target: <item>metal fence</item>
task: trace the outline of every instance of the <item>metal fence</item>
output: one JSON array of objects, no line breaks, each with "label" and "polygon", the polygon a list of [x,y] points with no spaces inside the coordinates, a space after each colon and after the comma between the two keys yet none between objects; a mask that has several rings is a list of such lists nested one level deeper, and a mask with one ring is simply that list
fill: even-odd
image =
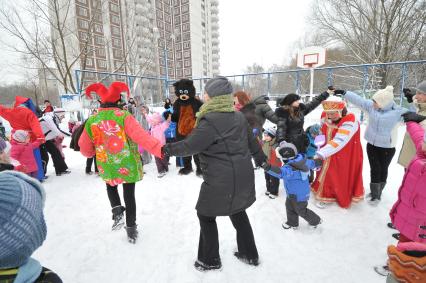
[{"label": "metal fence", "polygon": [[[393,85],[400,95],[397,98],[402,105],[403,101],[402,88],[411,87],[426,79],[426,60],[413,61],[337,66],[314,68],[314,93],[321,93],[328,85],[333,85],[339,88],[351,90],[367,97],[383,85],[385,79],[387,85]],[[294,69],[281,71],[245,74],[225,76],[231,81],[235,90],[243,90],[255,97],[261,95],[267,95],[272,98],[281,97],[291,92],[299,94],[309,93],[310,69]],[[100,72],[88,70],[75,70],[78,94],[82,93],[88,82],[99,81],[107,85],[116,80],[127,82],[134,97],[141,102],[151,105],[158,105],[173,92],[171,85],[176,81],[163,77],[147,77],[116,73]],[[198,94],[201,95],[204,91],[204,85],[210,77],[192,78]],[[386,78],[380,75],[385,71]]]}]

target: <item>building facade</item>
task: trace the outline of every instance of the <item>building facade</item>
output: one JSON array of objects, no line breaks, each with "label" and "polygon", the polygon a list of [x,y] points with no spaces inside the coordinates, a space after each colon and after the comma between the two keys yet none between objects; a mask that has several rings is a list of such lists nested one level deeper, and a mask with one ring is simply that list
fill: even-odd
[{"label": "building facade", "polygon": [[[219,74],[219,45],[218,0],[51,0],[59,3],[61,20],[65,19],[68,32],[65,38],[69,60],[78,59],[73,69],[79,69],[97,72],[97,73],[84,72],[80,78],[83,88],[89,84],[101,80],[106,83],[115,80],[126,80],[125,76],[111,76],[99,74],[99,72],[127,74],[152,77],[161,77],[171,80],[191,77],[196,78],[213,76]],[[140,92],[153,91],[164,86],[160,82],[143,80],[139,82]],[[60,39],[58,31],[52,28],[52,38]]]}]

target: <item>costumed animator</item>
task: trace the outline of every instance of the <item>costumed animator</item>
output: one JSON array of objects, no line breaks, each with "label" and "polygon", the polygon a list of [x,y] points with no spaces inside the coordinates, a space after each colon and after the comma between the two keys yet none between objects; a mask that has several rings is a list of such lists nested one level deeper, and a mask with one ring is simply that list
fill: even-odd
[{"label": "costumed animator", "polygon": [[[126,228],[128,239],[130,243],[135,243],[138,235],[136,219],[135,183],[143,178],[143,167],[138,150],[138,145],[156,156],[161,158],[161,142],[152,137],[142,128],[134,117],[127,111],[120,109],[118,105],[121,101],[121,92],[126,92],[129,96],[129,88],[125,83],[119,82],[113,82],[108,89],[102,83],[96,83],[87,87],[86,94],[91,99],[91,91],[95,92],[100,96],[101,104],[97,114],[92,115],[86,122],[84,131],[82,133],[78,143],[81,153],[87,158],[95,156],[100,177],[105,181],[109,200],[112,208],[113,220],[112,230],[117,230],[124,226],[123,215],[126,210]],[[117,188],[118,184],[123,184],[123,194],[126,207],[122,207]]]},{"label": "costumed animator", "polygon": [[[195,126],[196,118],[196,114],[199,110],[202,104],[202,102],[196,99],[195,96],[196,91],[192,80],[186,79],[181,79],[173,84],[177,98],[173,106],[172,122],[176,122],[176,140],[179,141],[184,140],[192,131]],[[183,168],[179,169],[179,174],[184,175],[188,175],[193,171],[192,164],[192,157],[190,156],[180,158],[183,162]],[[194,161],[196,165],[196,175],[201,176],[202,174],[200,165],[198,155],[194,155]]]},{"label": "costumed animator", "polygon": [[[7,120],[9,122],[12,129],[12,134],[17,130],[24,130],[30,133],[30,141],[33,145],[34,143],[43,144],[45,141],[45,137],[41,128],[40,124],[36,115],[36,108],[31,99],[19,96],[16,96],[14,108],[7,108],[0,104],[0,116]],[[39,147],[34,148],[34,156],[37,162],[37,171],[36,178],[40,181],[44,181],[44,173],[42,161],[40,153]]]},{"label": "costumed animator", "polygon": [[345,102],[340,98],[333,96],[327,100],[322,102],[324,111],[321,116],[321,131],[325,136],[326,144],[317,151],[316,156],[324,160],[322,168],[318,173],[312,187],[318,201],[317,206],[321,208],[325,208],[327,203],[336,202],[343,208],[349,208],[352,201],[357,202],[363,199],[364,192],[362,174],[363,154],[360,139],[360,130],[359,123],[353,113],[348,113]]}]

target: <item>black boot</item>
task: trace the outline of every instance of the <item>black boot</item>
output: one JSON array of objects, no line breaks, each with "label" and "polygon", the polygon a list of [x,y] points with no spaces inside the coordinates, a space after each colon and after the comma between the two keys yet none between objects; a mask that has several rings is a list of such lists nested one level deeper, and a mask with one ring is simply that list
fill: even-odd
[{"label": "black boot", "polygon": [[241,261],[247,264],[255,266],[258,266],[259,264],[258,258],[250,259],[245,255],[240,253],[241,252],[234,252],[234,256],[240,260]]},{"label": "black boot", "polygon": [[191,173],[192,171],[193,173],[193,171],[192,167],[185,167],[179,170],[179,172],[180,175],[187,175]]},{"label": "black boot", "polygon": [[137,225],[135,225],[131,227],[126,227],[126,230],[129,243],[131,243],[135,244],[137,239],[138,235]]},{"label": "black boot", "polygon": [[380,199],[381,184],[379,183],[370,183],[370,185],[371,197],[370,202],[375,203],[379,201]]},{"label": "black boot", "polygon": [[220,259],[215,259],[214,261],[213,259],[213,264],[206,264],[199,260],[195,261],[194,266],[197,270],[202,271],[216,270],[221,269],[222,266],[221,261]]},{"label": "black boot", "polygon": [[112,218],[114,221],[113,225],[112,226],[112,231],[121,229],[124,225],[124,214],[125,208],[122,206],[114,206],[116,207],[112,208],[112,214],[113,214]]}]

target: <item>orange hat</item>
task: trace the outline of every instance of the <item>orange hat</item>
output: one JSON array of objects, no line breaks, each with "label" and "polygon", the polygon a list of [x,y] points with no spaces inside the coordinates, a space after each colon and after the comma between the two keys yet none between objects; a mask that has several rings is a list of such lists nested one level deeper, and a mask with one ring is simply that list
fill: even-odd
[{"label": "orange hat", "polygon": [[322,105],[325,112],[341,111],[346,107],[346,103],[340,98],[333,96],[331,96],[326,100],[322,102]]},{"label": "orange hat", "polygon": [[91,98],[92,99],[91,93],[92,91],[99,95],[102,103],[114,103],[120,100],[122,91],[123,92],[127,92],[127,93],[128,98],[130,96],[130,92],[128,87],[126,83],[120,82],[114,82],[108,87],[110,88],[106,88],[102,83],[96,83],[92,84],[87,87],[85,92],[87,97]]}]

